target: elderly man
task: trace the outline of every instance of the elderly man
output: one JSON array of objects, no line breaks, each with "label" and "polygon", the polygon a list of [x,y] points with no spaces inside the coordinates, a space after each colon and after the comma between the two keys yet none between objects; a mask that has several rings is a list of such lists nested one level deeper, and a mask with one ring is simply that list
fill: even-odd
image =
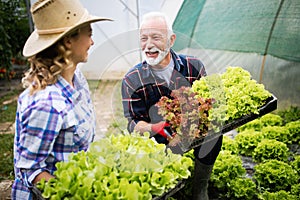
[{"label": "elderly man", "polygon": [[[129,132],[135,131],[141,133],[150,132],[150,137],[153,137],[159,143],[168,144],[169,136],[165,133],[164,128],[168,125],[158,113],[158,109],[155,105],[162,96],[170,97],[171,92],[183,86],[190,87],[194,81],[206,76],[206,72],[204,66],[201,61],[192,56],[180,55],[171,49],[177,36],[173,33],[172,26],[167,17],[163,13],[157,12],[152,12],[143,16],[143,19],[140,28],[140,43],[144,61],[130,69],[123,79],[122,84],[122,98],[124,114],[128,121],[128,128]],[[207,188],[213,165],[219,153],[222,143],[222,136],[210,143],[210,150],[199,147],[195,148],[195,170],[193,194],[193,199],[199,199],[204,200],[208,199],[208,195]],[[206,152],[204,156],[202,152]]]}]

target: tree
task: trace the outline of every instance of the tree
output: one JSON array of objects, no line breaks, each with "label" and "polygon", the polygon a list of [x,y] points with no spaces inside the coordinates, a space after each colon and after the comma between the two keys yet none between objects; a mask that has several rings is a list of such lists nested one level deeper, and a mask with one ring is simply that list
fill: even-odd
[{"label": "tree", "polygon": [[12,68],[11,58],[22,59],[22,49],[26,40],[30,33],[28,20],[28,16],[26,10],[26,2],[23,0],[0,0],[0,68],[5,74],[5,78],[9,80],[9,73]]}]

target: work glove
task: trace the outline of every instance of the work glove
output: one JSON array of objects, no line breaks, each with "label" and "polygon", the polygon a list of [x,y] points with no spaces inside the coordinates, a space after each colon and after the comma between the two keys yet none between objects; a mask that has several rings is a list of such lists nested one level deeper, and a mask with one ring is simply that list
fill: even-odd
[{"label": "work glove", "polygon": [[156,134],[158,134],[169,140],[170,139],[174,138],[173,137],[172,134],[173,136],[172,130],[171,132],[170,124],[166,122],[162,121],[163,122],[159,122],[151,125],[151,131],[155,133]]}]

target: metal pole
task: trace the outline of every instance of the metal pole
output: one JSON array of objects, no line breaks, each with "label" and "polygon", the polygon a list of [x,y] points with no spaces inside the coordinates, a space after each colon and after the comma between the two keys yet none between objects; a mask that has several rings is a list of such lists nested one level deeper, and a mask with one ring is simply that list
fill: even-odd
[{"label": "metal pole", "polygon": [[28,18],[29,25],[29,29],[31,33],[34,29],[33,21],[31,15],[30,11],[31,5],[30,0],[24,0],[26,5],[26,10]]},{"label": "metal pole", "polygon": [[277,19],[281,10],[282,6],[284,2],[284,0],[281,0],[275,16],[274,19],[272,26],[270,30],[269,36],[268,37],[266,46],[265,51],[263,55],[264,56],[263,59],[261,68],[260,73],[259,83],[262,83],[264,69],[265,65],[266,57],[267,56],[270,43],[274,28],[277,21]]},{"label": "metal pole", "polygon": [[[140,26],[140,11],[139,0],[136,0],[137,12],[137,17],[136,15],[137,21],[137,30],[139,30]],[[141,52],[139,49],[140,54],[139,52],[140,62],[142,62],[142,57]]]}]

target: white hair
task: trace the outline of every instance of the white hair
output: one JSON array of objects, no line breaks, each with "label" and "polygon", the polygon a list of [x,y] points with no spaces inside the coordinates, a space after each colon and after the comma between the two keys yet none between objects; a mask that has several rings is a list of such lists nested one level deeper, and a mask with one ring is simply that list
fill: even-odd
[{"label": "white hair", "polygon": [[140,25],[140,30],[141,28],[145,22],[151,19],[161,19],[166,23],[168,31],[168,35],[170,36],[174,33],[173,30],[171,22],[169,18],[165,13],[159,12],[151,12],[144,14],[142,18],[142,21]]}]

